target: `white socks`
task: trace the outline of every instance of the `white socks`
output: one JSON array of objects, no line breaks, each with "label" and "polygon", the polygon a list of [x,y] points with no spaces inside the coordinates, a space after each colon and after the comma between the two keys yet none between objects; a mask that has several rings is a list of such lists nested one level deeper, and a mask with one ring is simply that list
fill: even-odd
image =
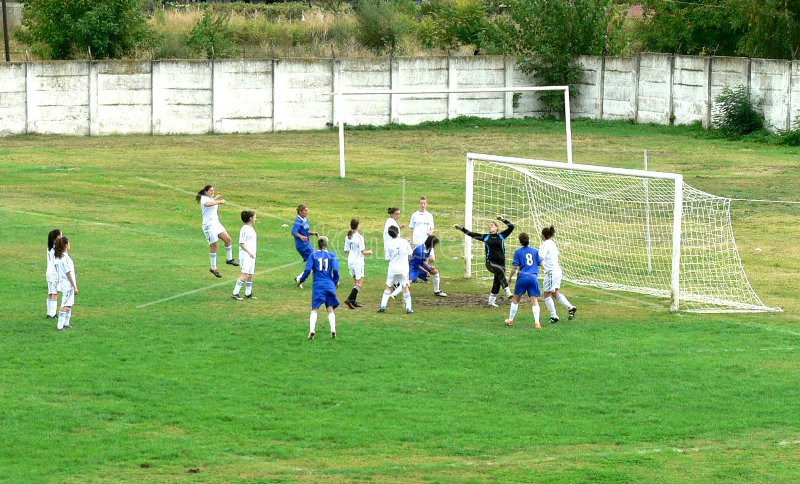
[{"label": "white socks", "polygon": [[66,319],[67,313],[64,311],[59,311],[58,316],[57,329],[61,330],[64,327]]},{"label": "white socks", "polygon": [[406,309],[411,311],[412,307],[412,301],[410,292],[406,292],[403,296]]},{"label": "white socks", "polygon": [[235,296],[239,294],[242,286],[245,283],[241,280],[239,280],[237,279],[235,286],[233,290],[233,295]]},{"label": "white socks", "polygon": [[211,269],[216,270],[217,268],[217,254],[215,253],[210,253],[210,257]]},{"label": "white socks", "polygon": [[335,313],[331,312],[328,313],[328,318],[330,326],[331,333],[336,333],[336,330]]},{"label": "white socks", "polygon": [[250,296],[252,293],[252,288],[253,282],[251,281],[247,282],[246,283],[246,287],[245,294],[246,296]]},{"label": "white socks", "polygon": [[534,317],[535,326],[539,327],[540,325],[540,306],[537,304],[532,306],[532,310]]},{"label": "white socks", "polygon": [[312,310],[310,314],[310,318],[309,319],[310,323],[310,327],[309,334],[315,333],[315,328],[317,320],[318,315],[316,310]]},{"label": "white socks", "polygon": [[489,301],[489,304],[495,304],[497,298],[497,294],[494,294],[490,293],[488,301]]},{"label": "white socks", "polygon": [[510,298],[513,296],[512,292],[510,288],[510,286],[506,286],[505,291],[507,297]]},{"label": "white socks", "polygon": [[438,272],[433,275],[434,292],[436,293],[440,292],[440,275]]},{"label": "white socks", "polygon": [[515,319],[516,313],[517,313],[519,304],[512,301],[510,305],[509,320],[513,321]]},{"label": "white socks", "polygon": [[404,290],[404,286],[403,285],[399,285],[391,292],[390,296],[393,298],[398,295],[398,294]]},{"label": "white socks", "polygon": [[558,316],[556,310],[555,304],[552,297],[548,297],[544,299],[545,304],[552,318],[558,318]]},{"label": "white socks", "polygon": [[233,258],[233,246],[231,245],[225,247],[226,252],[227,260],[232,260]]},{"label": "white socks", "polygon": [[386,308],[389,299],[392,293],[388,290],[384,290],[380,306],[382,308]]},{"label": "white socks", "polygon": [[563,294],[559,294],[557,298],[558,301],[562,304],[569,309],[571,309],[575,306],[573,306],[571,304]]},{"label": "white socks", "polygon": [[58,311],[58,302],[57,300],[53,300],[48,297],[47,302],[47,315],[51,317],[57,316],[56,315]]}]

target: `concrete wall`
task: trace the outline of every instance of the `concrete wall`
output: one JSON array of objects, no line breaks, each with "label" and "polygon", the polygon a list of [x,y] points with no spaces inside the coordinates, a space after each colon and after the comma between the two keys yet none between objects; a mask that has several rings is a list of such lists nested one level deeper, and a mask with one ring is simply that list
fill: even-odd
[{"label": "concrete wall", "polygon": [[[493,118],[535,116],[544,114],[536,93],[485,93],[346,96],[339,99],[332,93],[340,91],[391,89],[435,89],[522,86],[534,85],[511,58],[477,56],[416,58],[311,60],[283,59],[276,60],[45,62],[0,64],[0,135],[32,133],[84,135],[260,132],[325,128],[342,118],[346,123],[381,125],[391,122],[411,124],[465,115]],[[796,62],[740,58],[677,56],[658,54],[645,54],[627,58],[580,57],[581,79],[570,95],[572,118],[622,119],[661,124],[711,123],[715,99],[724,87],[746,86],[763,111],[769,128],[776,131],[800,126],[800,68]]]}]

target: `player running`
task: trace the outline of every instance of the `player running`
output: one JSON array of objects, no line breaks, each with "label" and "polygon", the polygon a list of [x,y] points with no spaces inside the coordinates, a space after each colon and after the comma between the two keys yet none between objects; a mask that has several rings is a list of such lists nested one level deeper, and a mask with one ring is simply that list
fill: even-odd
[{"label": "player running", "polygon": [[488,271],[492,273],[494,277],[491,292],[488,299],[488,305],[492,307],[498,307],[496,302],[497,296],[501,287],[505,290],[507,297],[511,298],[512,294],[506,277],[505,256],[505,240],[514,231],[514,225],[510,222],[502,215],[496,217],[508,227],[503,231],[499,233],[499,225],[495,220],[488,223],[489,234],[485,234],[473,233],[457,223],[454,227],[470,237],[474,239],[482,241],[485,245],[486,255],[486,260],[485,264]]},{"label": "player running", "polygon": [[219,221],[218,212],[218,206],[228,202],[223,198],[221,194],[215,194],[215,188],[211,185],[207,185],[197,193],[196,200],[200,203],[202,218],[202,229],[210,246],[210,272],[218,278],[223,277],[217,268],[218,239],[222,239],[225,243],[226,257],[227,255],[226,263],[233,266],[240,266],[233,258],[233,253],[232,240],[224,227]]},{"label": "player running", "polygon": [[554,240],[555,229],[552,225],[542,229],[541,235],[542,243],[539,250],[539,253],[542,259],[542,266],[545,272],[543,287],[545,304],[550,314],[550,323],[557,323],[559,320],[554,302],[554,298],[562,304],[568,309],[568,319],[571,320],[575,317],[577,311],[577,307],[571,304],[567,298],[559,291],[562,280],[562,270],[559,261],[559,251]]},{"label": "player running", "polygon": [[59,277],[55,267],[55,258],[54,254],[55,242],[63,235],[60,229],[54,229],[48,233],[48,245],[46,271],[46,279],[48,291],[47,305],[46,306],[47,315],[46,319],[56,319],[58,310]]},{"label": "player running", "polygon": [[253,211],[242,211],[240,215],[243,225],[240,230],[239,237],[239,257],[241,265],[241,275],[237,280],[232,294],[232,298],[239,301],[244,300],[240,295],[241,286],[246,285],[245,297],[252,300],[258,299],[252,293],[253,277],[256,263],[257,245],[257,235],[254,228],[257,218],[257,214]]},{"label": "player running", "polygon": [[385,313],[388,302],[395,285],[402,287],[407,314],[413,314],[412,303],[408,280],[409,276],[409,258],[412,253],[411,247],[408,241],[398,237],[399,231],[397,227],[391,226],[387,231],[392,238],[386,251],[389,256],[389,265],[387,273],[386,285],[378,312]]},{"label": "player running", "polygon": [[359,234],[360,223],[359,219],[355,218],[350,221],[350,229],[345,240],[344,251],[348,253],[348,267],[350,275],[353,277],[355,284],[345,303],[350,309],[355,309],[362,306],[356,299],[364,283],[365,269],[365,255],[372,255],[372,251],[365,248],[365,241],[363,235]]},{"label": "player running", "polygon": [[[297,208],[297,216],[294,222],[291,233],[294,239],[296,249],[302,258],[304,262],[307,262],[310,255],[314,252],[313,247],[310,241],[310,236],[313,235],[319,237],[319,232],[310,232],[310,225],[308,219],[308,207],[300,203]],[[301,289],[303,284],[299,282],[302,273],[294,278]]]},{"label": "player running", "polygon": [[531,297],[532,310],[534,317],[535,329],[541,329],[540,316],[540,307],[538,303],[538,298],[541,294],[538,279],[538,267],[542,262],[537,249],[529,246],[529,235],[526,233],[521,233],[518,238],[522,247],[516,250],[514,254],[511,273],[508,281],[512,281],[517,271],[519,271],[519,276],[515,285],[514,294],[510,306],[509,317],[505,321],[505,325],[509,326],[513,326],[519,303],[523,295],[527,293]]},{"label": "player running", "polygon": [[409,281],[413,283],[419,280],[427,282],[429,277],[432,277],[434,284],[434,295],[441,297],[447,297],[447,294],[440,290],[440,276],[439,272],[434,265],[435,260],[434,251],[435,247],[439,245],[439,239],[435,236],[428,236],[425,242],[413,250],[411,259],[409,265]]},{"label": "player running", "polygon": [[313,340],[315,336],[315,330],[319,308],[324,304],[327,308],[331,334],[331,338],[336,338],[336,326],[334,309],[340,305],[336,295],[336,289],[339,284],[339,262],[336,254],[327,250],[328,240],[322,236],[318,241],[319,250],[314,252],[308,257],[304,272],[299,277],[297,282],[300,287],[312,271],[314,275],[313,278],[311,311],[309,320],[310,324],[308,339]]}]

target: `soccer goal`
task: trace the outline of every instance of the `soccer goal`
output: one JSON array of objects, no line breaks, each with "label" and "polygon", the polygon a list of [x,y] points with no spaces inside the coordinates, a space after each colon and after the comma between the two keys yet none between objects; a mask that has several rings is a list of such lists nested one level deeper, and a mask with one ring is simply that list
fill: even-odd
[{"label": "soccer goal", "polygon": [[[685,184],[681,174],[636,170],[467,153],[465,227],[479,231],[502,213],[516,224],[515,234],[508,240],[508,254],[518,247],[516,235],[524,231],[529,233],[533,244],[544,226],[554,225],[565,280],[576,284],[644,294],[671,299],[671,309],[698,312],[760,312],[781,310],[764,305],[748,281],[736,244],[730,217],[730,199],[703,192]],[[483,265],[484,248],[465,237],[466,277],[488,275]]]}]

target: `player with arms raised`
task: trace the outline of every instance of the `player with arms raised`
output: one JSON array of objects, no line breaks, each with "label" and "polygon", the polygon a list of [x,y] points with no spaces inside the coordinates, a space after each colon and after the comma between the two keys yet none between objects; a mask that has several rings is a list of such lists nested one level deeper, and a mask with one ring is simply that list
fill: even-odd
[{"label": "player with arms raised", "polygon": [[222,224],[220,223],[218,215],[218,206],[228,202],[219,194],[215,194],[215,188],[211,185],[207,185],[197,193],[196,200],[200,203],[202,218],[202,229],[208,241],[210,250],[210,272],[216,277],[221,278],[222,276],[217,267],[217,259],[218,243],[219,239],[224,240],[227,259],[225,263],[235,266],[240,266],[233,258],[233,254],[232,239]]},{"label": "player with arms raised", "polygon": [[543,288],[545,304],[551,316],[549,323],[557,323],[559,320],[554,302],[554,298],[564,305],[568,310],[569,320],[573,319],[577,311],[577,307],[573,306],[562,293],[559,291],[562,279],[562,270],[559,261],[559,251],[554,240],[555,230],[553,225],[543,228],[541,234],[542,243],[539,250],[539,253],[542,259],[542,266],[545,272]]},{"label": "player with arms raised", "polygon": [[498,294],[501,287],[505,289],[506,295],[510,298],[512,295],[506,276],[505,257],[505,240],[514,231],[514,225],[501,214],[497,219],[507,225],[507,228],[501,232],[499,230],[499,224],[495,221],[491,221],[488,225],[489,233],[485,234],[475,233],[457,224],[454,227],[473,239],[480,240],[485,244],[486,256],[486,261],[485,263],[487,270],[493,274],[493,284],[488,301],[488,305],[492,307],[498,307],[496,300]]},{"label": "player with arms raised", "polygon": [[518,238],[522,247],[516,250],[514,254],[511,273],[509,277],[509,281],[513,280],[515,274],[519,271],[519,275],[515,285],[514,294],[510,306],[509,318],[505,321],[505,325],[509,326],[513,326],[515,318],[521,298],[526,293],[530,296],[534,318],[535,328],[541,329],[540,316],[540,307],[538,303],[538,298],[541,294],[540,287],[538,281],[538,267],[542,262],[537,249],[529,246],[529,235],[526,233],[521,233]]},{"label": "player with arms raised", "polygon": [[319,308],[324,304],[327,308],[331,334],[331,338],[336,338],[336,325],[334,309],[340,305],[336,295],[336,289],[339,283],[339,262],[336,254],[327,250],[328,240],[322,236],[318,241],[319,250],[314,252],[308,257],[305,269],[298,279],[298,286],[302,284],[313,271],[312,308],[310,315],[310,328],[308,338],[313,340],[315,336],[315,330]]}]

